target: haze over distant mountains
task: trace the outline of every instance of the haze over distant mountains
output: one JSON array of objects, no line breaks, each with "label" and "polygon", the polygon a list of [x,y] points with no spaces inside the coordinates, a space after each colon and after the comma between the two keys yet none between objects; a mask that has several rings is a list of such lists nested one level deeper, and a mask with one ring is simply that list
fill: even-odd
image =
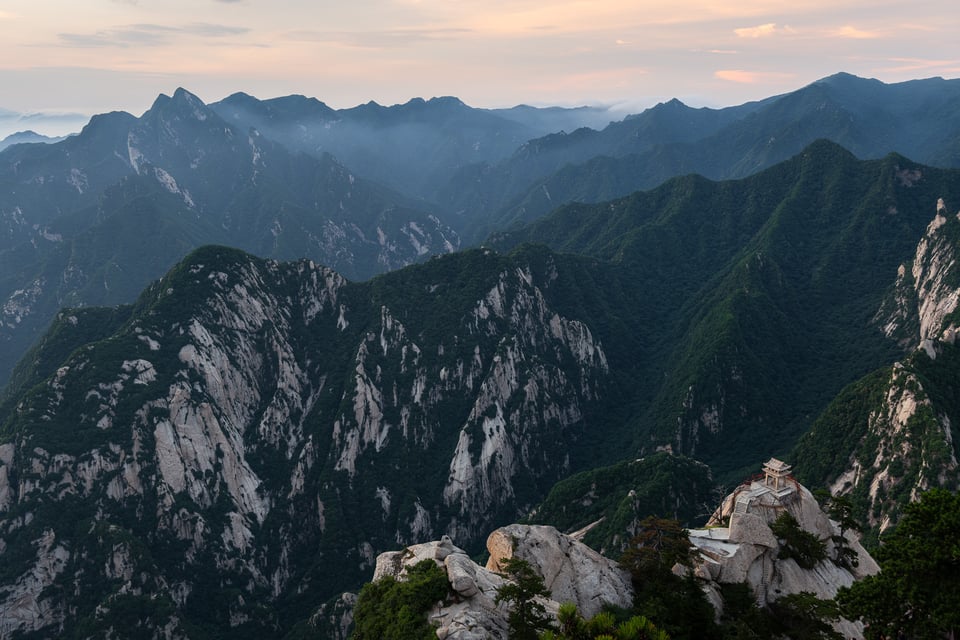
[{"label": "haze over distant mountains", "polygon": [[60,137],[79,132],[88,121],[90,116],[77,113],[47,113],[43,112],[29,113],[22,113],[0,108],[0,140],[19,132],[36,131],[41,135],[52,137]]},{"label": "haze over distant mountains", "polygon": [[[453,97],[336,111],[299,95],[262,102],[241,93],[209,106],[184,89],[160,97],[142,117],[116,112],[95,117],[79,134],[53,144],[17,144],[0,152],[0,371],[7,384],[0,400],[0,635],[109,634],[126,616],[184,637],[282,635],[304,629],[324,602],[368,577],[377,552],[446,534],[473,550],[491,528],[531,512],[560,480],[580,470],[614,488],[619,514],[603,535],[623,537],[641,515],[635,485],[659,486],[684,518],[698,514],[713,482],[734,482],[772,455],[795,455],[808,482],[849,493],[871,536],[895,522],[905,502],[925,486],[957,487],[960,260],[960,83],[937,79],[890,85],[839,74],[787,95],[722,110],[691,109],[673,100],[599,130],[541,131],[588,112],[472,109]],[[554,497],[565,521],[581,523]],[[650,456],[643,468],[616,463]]]},{"label": "haze over distant mountains", "polygon": [[62,141],[65,137],[51,137],[42,135],[30,130],[26,130],[11,134],[0,140],[0,151],[14,144],[31,143],[52,143]]},{"label": "haze over distant mountains", "polygon": [[488,234],[537,217],[570,200],[596,202],[653,186],[672,176],[696,172],[715,179],[743,176],[789,157],[818,138],[833,139],[863,157],[879,157],[893,150],[939,167],[960,165],[960,116],[954,108],[960,91],[959,82],[932,79],[894,85],[838,74],[787,95],[725,109],[693,109],[673,100],[597,130],[572,126],[609,115],[598,109],[473,109],[455,98],[418,99],[388,108],[373,103],[336,111],[317,100],[297,96],[261,101],[241,93],[208,106],[184,89],[160,98],[139,118],[120,112],[97,116],[76,136],[51,145],[14,145],[0,154],[0,324],[0,383],[60,306],[127,302],[193,247],[212,242],[236,246],[264,256],[286,259],[305,256],[359,279],[484,240]]},{"label": "haze over distant mountains", "polygon": [[696,173],[715,180],[743,177],[791,157],[818,138],[833,140],[863,159],[877,158],[893,151],[931,166],[952,167],[960,165],[960,113],[954,108],[960,98],[960,81],[936,78],[890,85],[845,74],[837,74],[785,95],[726,109],[692,109],[674,99],[598,131],[584,130],[531,141],[509,159],[494,165],[468,168],[446,188],[439,199],[465,209],[475,219],[487,222],[480,235],[514,223],[533,220],[566,201],[597,202],[655,186],[672,176]]},{"label": "haze over distant mountains", "polygon": [[[491,528],[530,512],[569,473],[666,451],[710,465],[715,479],[739,478],[772,453],[788,452],[844,387],[904,356],[901,344],[885,335],[885,299],[895,290],[904,327],[925,326],[938,365],[917,370],[945,413],[933,422],[911,402],[887,404],[884,383],[873,375],[862,412],[920,421],[897,437],[869,418],[821,427],[861,460],[877,460],[884,490],[857,503],[860,514],[871,508],[878,526],[896,515],[915,480],[928,487],[955,478],[952,425],[958,424],[955,367],[954,316],[922,311],[959,298],[953,269],[960,221],[936,200],[960,204],[960,170],[926,168],[895,154],[863,162],[832,142],[820,141],[793,158],[747,179],[715,183],[693,175],[606,204],[566,206],[532,228],[499,239],[504,254],[487,248],[461,251],[355,283],[310,260],[276,263],[220,246],[196,250],[143,292],[133,306],[65,310],[18,368],[0,410],[0,534],[7,548],[0,594],[10,628],[41,631],[52,625],[106,631],[129,606],[153,624],[192,633],[235,627],[238,637],[290,630],[324,602],[368,577],[377,552],[446,534],[473,550]],[[947,240],[915,286],[897,280],[901,266],[940,236]],[[852,458],[839,454],[805,466],[821,483],[848,476]],[[666,491],[685,492],[687,463],[650,466]],[[692,514],[706,491],[698,482],[676,503]],[[901,443],[910,436],[907,449],[877,449],[877,442]],[[530,236],[566,252],[523,243]],[[610,484],[634,470],[615,467]],[[892,459],[904,469],[891,477]]]}]

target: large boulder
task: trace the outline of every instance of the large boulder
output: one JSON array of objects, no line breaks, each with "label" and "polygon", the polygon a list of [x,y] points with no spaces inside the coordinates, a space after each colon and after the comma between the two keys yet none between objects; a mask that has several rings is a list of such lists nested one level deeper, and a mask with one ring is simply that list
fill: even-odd
[{"label": "large boulder", "polygon": [[427,559],[432,560],[445,570],[452,589],[457,595],[448,602],[439,602],[429,614],[430,620],[437,628],[437,635],[440,640],[507,640],[509,629],[507,603],[496,604],[497,591],[507,580],[500,573],[502,559],[516,557],[527,561],[543,579],[552,596],[550,600],[541,600],[548,614],[555,616],[562,602],[574,602],[584,616],[593,616],[607,603],[623,607],[631,605],[633,593],[629,575],[612,562],[581,543],[551,527],[541,526],[512,525],[494,531],[488,538],[488,550],[491,558],[486,567],[476,564],[446,536],[441,540],[411,546],[399,551],[384,553],[377,558],[374,580],[389,576],[399,580],[404,580],[407,568]]},{"label": "large boulder", "polygon": [[504,559],[515,557],[528,561],[542,577],[554,600],[558,602],[572,602],[586,618],[598,613],[606,603],[625,608],[631,606],[633,598],[633,589],[629,573],[614,562],[589,547],[549,526],[512,524],[496,530],[488,536],[487,546],[490,556],[486,569],[499,572]]}]

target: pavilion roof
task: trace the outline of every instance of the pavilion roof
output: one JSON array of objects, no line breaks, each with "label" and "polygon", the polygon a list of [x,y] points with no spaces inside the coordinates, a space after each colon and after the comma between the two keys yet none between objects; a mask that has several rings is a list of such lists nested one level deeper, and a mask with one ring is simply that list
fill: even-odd
[{"label": "pavilion roof", "polygon": [[776,458],[772,458],[764,464],[764,469],[773,471],[782,472],[787,472],[791,470],[792,466]]}]

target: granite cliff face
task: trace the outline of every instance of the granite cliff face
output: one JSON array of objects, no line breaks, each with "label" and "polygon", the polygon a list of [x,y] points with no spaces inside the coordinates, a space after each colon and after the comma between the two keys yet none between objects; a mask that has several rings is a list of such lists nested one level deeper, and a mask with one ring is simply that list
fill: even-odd
[{"label": "granite cliff face", "polygon": [[941,198],[937,204],[937,212],[919,243],[912,264],[900,265],[894,292],[878,314],[885,335],[898,340],[909,351],[906,359],[893,365],[881,404],[871,416],[868,432],[874,439],[874,451],[860,450],[847,471],[836,480],[831,488],[836,491],[850,491],[865,486],[870,506],[869,522],[882,531],[892,524],[904,498],[914,502],[921,491],[937,486],[955,488],[960,480],[954,441],[957,421],[956,407],[946,398],[957,381],[949,378],[957,357],[955,345],[958,321],[955,313],[960,295],[958,252],[960,245],[960,214],[951,214]]},{"label": "granite cliff face", "polygon": [[880,534],[895,523],[904,504],[917,500],[920,492],[935,487],[956,488],[958,481],[958,469],[954,439],[954,423],[948,410],[927,388],[931,386],[938,393],[937,385],[924,381],[922,369],[918,372],[914,361],[894,364],[886,382],[881,388],[882,396],[869,416],[865,433],[854,453],[850,455],[848,465],[832,482],[829,489],[835,493],[852,493],[867,505],[865,522]]},{"label": "granite cliff face", "polygon": [[[913,261],[899,266],[895,284],[874,319],[885,335],[904,348],[904,357],[887,369],[881,370],[846,390],[797,446],[798,459],[814,463],[815,457],[832,461],[820,467],[808,480],[828,485],[833,494],[850,494],[857,502],[860,517],[877,535],[895,523],[904,504],[916,500],[920,492],[933,487],[956,489],[959,483],[956,442],[960,408],[954,399],[960,354],[955,344],[958,321],[956,312],[960,291],[957,257],[960,246],[960,216],[949,213],[946,203],[940,198],[935,216],[917,245]],[[837,451],[825,456],[818,442],[829,442]]]},{"label": "granite cliff face", "polygon": [[[810,491],[788,475],[781,483],[763,480],[747,481],[724,499],[706,528],[689,530],[690,539],[697,551],[692,568],[676,565],[673,570],[681,575],[691,571],[720,618],[724,606],[721,584],[746,584],[763,608],[785,596],[806,592],[822,599],[832,599],[839,589],[880,569],[852,531],[844,530],[827,516]],[[610,606],[628,609],[633,605],[634,589],[629,572],[579,541],[576,534],[563,534],[551,526],[511,524],[493,531],[487,538],[488,560],[484,568],[476,564],[448,538],[379,555],[372,581],[388,576],[403,581],[406,569],[424,560],[433,560],[444,570],[454,596],[436,604],[428,615],[440,639],[477,640],[484,638],[507,638],[509,605],[495,602],[497,591],[505,583],[502,561],[515,557],[527,561],[551,594],[543,603],[548,613],[555,616],[560,603],[572,603],[586,619]],[[808,566],[791,556],[787,549],[792,541],[779,538],[775,524],[783,514],[794,517],[801,531],[825,542],[826,557]],[[864,638],[861,624],[840,619],[834,626],[845,637]],[[840,538],[850,553],[841,557],[836,552]]]},{"label": "granite cliff face", "polygon": [[[583,322],[554,312],[531,267],[479,251],[421,267],[404,283],[351,284],[335,272],[307,261],[285,264],[258,260],[231,249],[207,248],[197,251],[142,295],[126,324],[107,340],[82,345],[45,380],[20,400],[7,420],[0,449],[0,606],[5,626],[1,633],[72,631],[82,624],[107,631],[115,622],[110,609],[134,610],[136,619],[167,637],[190,636],[192,625],[232,628],[240,635],[284,631],[292,621],[279,617],[279,609],[297,602],[308,611],[363,577],[381,549],[451,533],[463,545],[473,545],[498,517],[528,509],[538,483],[550,485],[569,465],[562,451],[580,436],[585,408],[597,399],[608,370],[604,348]],[[437,275],[435,269],[459,270],[470,284]]]},{"label": "granite cliff face", "polygon": [[960,295],[955,280],[957,254],[955,221],[942,198],[937,201],[936,214],[919,243],[912,263],[901,265],[898,270],[894,294],[887,299],[877,315],[877,320],[882,323],[884,335],[897,340],[905,349],[923,348],[931,358],[935,358],[937,343],[944,342],[951,344],[955,343],[956,321],[950,317],[956,309]]}]

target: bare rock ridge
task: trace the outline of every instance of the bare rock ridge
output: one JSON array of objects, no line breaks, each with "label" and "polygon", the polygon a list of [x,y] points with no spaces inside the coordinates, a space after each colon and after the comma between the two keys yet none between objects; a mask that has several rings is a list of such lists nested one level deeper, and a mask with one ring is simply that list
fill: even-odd
[{"label": "bare rock ridge", "polygon": [[552,527],[513,524],[496,530],[488,537],[487,543],[490,559],[485,567],[477,565],[447,537],[439,541],[415,545],[399,551],[385,553],[378,556],[374,580],[387,576],[402,579],[406,568],[426,559],[433,559],[445,570],[452,587],[459,595],[458,601],[451,604],[440,604],[429,613],[430,620],[438,626],[437,635],[442,640],[479,640],[492,638],[506,640],[508,631],[506,603],[495,604],[497,589],[505,583],[499,572],[503,559],[514,557],[526,560],[543,579],[553,598],[543,603],[550,614],[555,615],[562,602],[574,602],[580,611],[589,616],[599,612],[605,604],[628,608],[632,600],[633,590],[629,575],[614,562]]},{"label": "bare rock ridge", "polygon": [[[761,607],[786,595],[810,592],[822,599],[833,598],[840,587],[849,586],[854,580],[879,572],[879,567],[851,531],[844,532],[847,546],[855,553],[856,560],[847,567],[833,561],[836,536],[842,535],[839,526],[826,515],[810,491],[789,475],[790,467],[774,458],[765,466],[766,474],[761,478],[754,478],[742,484],[726,497],[705,528],[689,531],[690,539],[700,552],[700,559],[695,569],[696,576],[704,580],[704,588],[715,608],[722,611],[722,599],[719,592],[719,584],[744,583],[749,585]],[[819,560],[810,570],[800,566],[794,558],[780,558],[783,544],[769,527],[783,513],[792,514],[801,529],[827,542],[827,559]],[[861,624],[842,620],[836,626],[845,637],[863,638],[863,630]]]},{"label": "bare rock ridge", "polygon": [[[856,558],[848,567],[832,560],[840,526],[826,515],[811,492],[789,475],[790,467],[772,458],[771,463],[780,463],[782,476],[748,480],[725,498],[706,528],[689,531],[690,539],[701,554],[693,570],[719,617],[723,607],[719,584],[745,582],[756,596],[758,605],[764,606],[792,593],[810,592],[823,599],[834,598],[839,588],[880,570],[853,532],[845,531],[843,536]],[[506,580],[499,573],[503,559],[514,557],[525,559],[542,578],[552,597],[542,604],[554,616],[560,603],[572,602],[586,618],[598,613],[606,605],[628,608],[632,603],[633,588],[629,574],[614,562],[553,527],[513,524],[496,530],[486,539],[490,558],[484,568],[476,564],[448,538],[417,545],[378,556],[373,580],[388,576],[403,580],[405,569],[429,558],[446,570],[449,582],[460,597],[452,604],[438,603],[429,615],[440,639],[468,640],[507,637],[507,605],[495,603],[496,591]],[[784,544],[770,528],[783,512],[793,516],[801,529],[827,542],[827,557],[808,570],[791,557],[780,557]],[[863,638],[862,625],[841,619],[835,626],[845,637]],[[689,571],[677,564],[675,572]]]},{"label": "bare rock ridge", "polygon": [[957,321],[951,317],[960,301],[960,288],[956,288],[953,276],[957,267],[955,232],[960,215],[949,215],[946,203],[941,197],[937,203],[936,215],[927,227],[925,234],[918,244],[912,263],[899,265],[894,295],[886,301],[877,314],[876,320],[883,325],[883,331],[888,337],[896,339],[907,349],[921,348],[932,358],[936,358],[938,343],[954,344],[956,337]]}]

